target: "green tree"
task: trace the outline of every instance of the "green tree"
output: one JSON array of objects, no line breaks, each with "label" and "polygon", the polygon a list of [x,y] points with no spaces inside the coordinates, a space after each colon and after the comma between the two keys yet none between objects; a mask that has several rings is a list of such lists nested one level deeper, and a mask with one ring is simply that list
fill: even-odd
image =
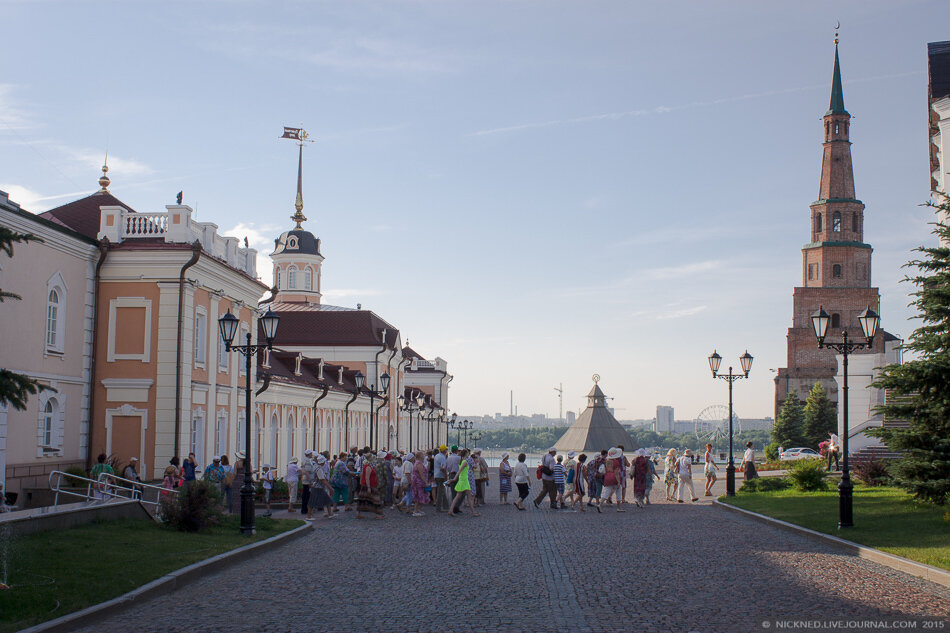
[{"label": "green tree", "polygon": [[946,504],[950,495],[950,378],[950,246],[950,226],[939,220],[941,213],[950,213],[950,201],[941,194],[942,204],[927,203],[939,213],[933,233],[943,240],[940,246],[915,248],[922,256],[907,263],[904,267],[915,269],[914,274],[905,276],[904,281],[916,286],[913,303],[923,324],[913,332],[902,348],[912,352],[912,359],[902,364],[885,366],[874,386],[888,391],[887,403],[878,409],[887,419],[907,421],[908,428],[876,428],[870,433],[880,438],[892,449],[903,453],[892,469],[896,483],[918,498],[940,505]]},{"label": "green tree", "polygon": [[803,414],[803,425],[804,445],[817,450],[818,444],[829,438],[829,434],[836,431],[837,425],[837,409],[835,404],[828,398],[825,390],[820,382],[815,382],[805,404]]},{"label": "green tree", "polygon": [[795,393],[789,393],[782,405],[772,430],[772,440],[785,448],[803,446],[805,442],[804,433],[804,410],[801,402]]},{"label": "green tree", "polygon": [[[11,404],[15,409],[24,410],[29,396],[50,388],[25,375],[16,373],[7,369],[0,368],[0,404]],[[19,233],[0,225],[0,252],[6,253],[7,257],[13,257],[14,243],[24,243],[43,240],[32,234]],[[0,289],[0,303],[7,299],[20,300],[20,296]]]}]

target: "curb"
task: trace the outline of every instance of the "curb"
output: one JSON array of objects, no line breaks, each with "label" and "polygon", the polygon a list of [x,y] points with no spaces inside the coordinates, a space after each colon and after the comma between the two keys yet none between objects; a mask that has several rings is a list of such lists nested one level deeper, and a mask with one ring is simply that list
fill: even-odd
[{"label": "curb", "polygon": [[861,558],[866,559],[913,576],[950,588],[950,572],[936,567],[891,554],[844,539],[816,531],[768,516],[733,506],[714,499],[713,504],[728,511],[744,515],[787,531],[796,533],[835,546]]},{"label": "curb", "polygon": [[248,559],[262,552],[284,544],[284,542],[303,536],[312,529],[312,524],[306,524],[267,539],[238,548],[198,562],[169,573],[118,597],[19,631],[19,633],[34,633],[69,632],[147,600],[170,592],[234,563]]}]

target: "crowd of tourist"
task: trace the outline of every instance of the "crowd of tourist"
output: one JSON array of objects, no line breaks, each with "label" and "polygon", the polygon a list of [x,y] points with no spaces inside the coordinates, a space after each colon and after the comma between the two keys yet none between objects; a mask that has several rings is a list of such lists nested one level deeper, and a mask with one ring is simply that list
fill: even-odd
[{"label": "crowd of tourist", "polygon": [[[426,506],[455,518],[466,508],[471,516],[479,516],[478,507],[485,505],[492,467],[497,469],[498,502],[525,512],[527,500],[538,510],[545,501],[552,510],[568,511],[625,512],[629,503],[640,508],[649,505],[654,482],[662,479],[657,470],[657,460],[643,448],[626,455],[621,445],[588,455],[574,451],[561,454],[552,446],[535,469],[528,468],[525,454],[502,453],[498,466],[489,467],[481,450],[442,445],[433,450],[391,451],[354,447],[338,455],[306,449],[303,459],[291,458],[282,481],[287,485],[287,510],[295,513],[297,506],[310,522],[321,512],[326,519],[336,518],[340,512],[355,511],[356,518],[383,519],[386,507],[412,517],[422,517]],[[670,449],[665,457],[663,477],[668,502],[699,501],[693,486],[693,466],[698,462],[690,450]],[[244,452],[238,452],[233,467],[227,455],[215,456],[201,477],[220,488],[225,507],[235,514],[239,508],[239,489],[243,482]],[[197,479],[198,468],[194,453],[180,464],[175,457],[165,471],[163,486],[169,490]],[[261,485],[266,517],[271,515],[272,494],[279,478],[274,466],[266,462],[252,473]],[[706,483],[704,494],[710,497],[720,469],[708,443],[702,461]],[[741,467],[748,479],[755,476],[751,443]],[[541,484],[532,498],[533,480]]]}]

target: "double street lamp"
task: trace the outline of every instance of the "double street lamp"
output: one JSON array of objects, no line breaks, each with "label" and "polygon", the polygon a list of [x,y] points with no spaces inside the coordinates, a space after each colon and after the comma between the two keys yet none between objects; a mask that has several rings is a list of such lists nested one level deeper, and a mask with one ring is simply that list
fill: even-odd
[{"label": "double street lamp", "polygon": [[729,386],[728,391],[728,409],[729,457],[727,468],[727,496],[735,496],[735,469],[733,451],[733,383],[738,380],[747,378],[754,358],[746,351],[739,359],[743,374],[734,374],[732,365],[728,369],[728,374],[718,374],[722,358],[715,350],[708,358],[709,365],[714,379],[719,378],[727,381]]},{"label": "double street lamp", "polygon": [[460,446],[464,446],[461,440],[463,431],[465,432],[467,441],[467,431],[473,427],[473,422],[467,420],[458,421],[456,415],[453,413],[452,419],[449,423],[449,425],[455,428],[457,432],[457,438],[456,445]]},{"label": "double street lamp", "polygon": [[401,394],[398,398],[401,408],[409,413],[409,447],[408,449],[411,453],[413,449],[413,423],[412,419],[414,411],[420,411],[420,415],[425,402],[425,394],[420,391],[407,398]]},{"label": "double street lamp", "polygon": [[482,439],[484,433],[480,432],[476,432],[471,435],[471,437],[474,443],[474,448],[477,449],[477,444],[478,440]]},{"label": "double street lamp", "polygon": [[235,351],[245,356],[245,440],[244,481],[240,492],[241,502],[241,533],[253,534],[255,530],[254,496],[255,491],[252,479],[251,462],[251,359],[260,349],[273,349],[273,343],[280,317],[269,308],[259,320],[266,340],[266,344],[251,344],[252,336],[249,330],[246,334],[246,345],[232,345],[240,322],[229,310],[218,321],[220,334],[225,344],[226,352]]},{"label": "double street lamp", "polygon": [[843,341],[839,343],[830,343],[825,340],[831,320],[829,315],[821,305],[817,311],[811,315],[812,324],[816,335],[819,349],[829,348],[841,353],[843,357],[843,373],[844,377],[842,414],[843,418],[842,441],[843,463],[841,480],[838,486],[839,496],[839,529],[853,527],[853,488],[849,472],[849,451],[848,372],[849,356],[853,351],[872,347],[881,317],[868,306],[857,318],[866,342],[855,342],[849,339],[847,329],[842,332]]},{"label": "double street lamp", "polygon": [[[390,377],[388,373],[384,373],[380,376],[380,380],[382,389],[377,390],[375,385],[365,388],[369,393],[371,402],[370,407],[370,417],[369,444],[371,447],[378,448],[373,441],[379,442],[378,421],[378,412],[375,411],[374,403],[375,397],[383,398],[388,392],[390,381]],[[356,384],[358,392],[364,390],[365,376],[359,370],[355,377]]]}]

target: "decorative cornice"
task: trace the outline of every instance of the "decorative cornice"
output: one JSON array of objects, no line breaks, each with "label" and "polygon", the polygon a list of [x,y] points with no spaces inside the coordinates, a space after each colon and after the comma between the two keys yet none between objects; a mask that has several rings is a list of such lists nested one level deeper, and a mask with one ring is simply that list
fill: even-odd
[{"label": "decorative cornice", "polygon": [[823,241],[821,242],[816,242],[804,245],[803,250],[808,249],[812,249],[824,247],[852,247],[873,250],[870,244],[853,241]]}]

